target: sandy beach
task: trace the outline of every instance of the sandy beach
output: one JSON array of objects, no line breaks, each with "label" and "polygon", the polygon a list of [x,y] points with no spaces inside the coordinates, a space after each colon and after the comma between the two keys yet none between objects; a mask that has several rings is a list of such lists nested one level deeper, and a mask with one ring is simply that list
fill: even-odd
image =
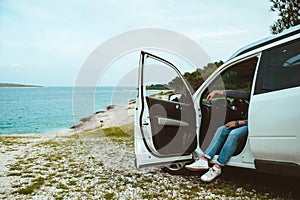
[{"label": "sandy beach", "polygon": [[259,186],[254,186],[228,180],[221,178],[210,184],[201,183],[198,176],[175,176],[164,172],[159,168],[151,168],[137,169],[134,164],[134,143],[133,139],[134,104],[113,106],[105,112],[100,112],[83,119],[80,124],[65,132],[44,134],[0,135],[0,199],[101,199],[280,199],[271,188],[264,188],[258,191]]}]

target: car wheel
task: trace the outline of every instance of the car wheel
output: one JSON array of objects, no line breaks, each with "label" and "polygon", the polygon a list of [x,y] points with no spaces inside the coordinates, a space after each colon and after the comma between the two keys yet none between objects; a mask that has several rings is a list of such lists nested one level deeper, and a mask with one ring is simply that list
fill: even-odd
[{"label": "car wheel", "polygon": [[182,162],[180,163],[173,163],[162,168],[162,171],[165,172],[170,173],[168,174],[179,175],[198,175],[199,173],[200,172],[191,171],[186,169],[185,166],[186,163]]}]

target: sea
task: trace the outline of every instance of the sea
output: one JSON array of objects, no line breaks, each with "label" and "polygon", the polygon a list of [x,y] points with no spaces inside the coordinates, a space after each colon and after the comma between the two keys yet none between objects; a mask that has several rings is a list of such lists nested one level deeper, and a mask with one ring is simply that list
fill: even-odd
[{"label": "sea", "polygon": [[[135,88],[125,87],[102,87],[92,88],[84,87],[80,88],[68,87],[47,87],[25,88],[0,88],[0,134],[15,134],[38,133],[46,133],[66,130],[75,124],[78,124],[80,119],[99,111],[106,111],[107,106],[127,103],[132,100],[135,100],[137,96],[137,91]],[[151,91],[151,93],[156,93],[159,91]]]}]

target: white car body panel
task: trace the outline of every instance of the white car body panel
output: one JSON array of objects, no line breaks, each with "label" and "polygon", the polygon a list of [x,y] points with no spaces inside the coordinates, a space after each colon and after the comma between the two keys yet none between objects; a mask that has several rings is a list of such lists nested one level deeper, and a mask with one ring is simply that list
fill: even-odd
[{"label": "white car body panel", "polygon": [[260,159],[276,161],[300,163],[300,125],[299,121],[300,117],[300,87],[286,89],[252,96],[251,103],[249,109],[249,129],[251,134],[249,136],[251,149],[253,154],[256,159]]}]

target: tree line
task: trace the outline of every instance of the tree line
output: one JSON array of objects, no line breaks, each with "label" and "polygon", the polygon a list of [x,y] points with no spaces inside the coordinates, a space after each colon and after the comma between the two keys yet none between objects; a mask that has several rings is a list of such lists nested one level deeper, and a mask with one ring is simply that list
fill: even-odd
[{"label": "tree line", "polygon": [[[203,84],[206,79],[219,67],[225,62],[222,61],[217,61],[219,62],[209,63],[205,66],[203,68],[199,68],[197,69],[193,72],[188,72],[184,73],[183,78],[187,81],[191,88],[195,91],[199,88],[201,84]],[[178,76],[168,83],[168,87],[176,90],[177,91],[181,91],[185,90],[184,84],[183,83],[181,79]]]}]

